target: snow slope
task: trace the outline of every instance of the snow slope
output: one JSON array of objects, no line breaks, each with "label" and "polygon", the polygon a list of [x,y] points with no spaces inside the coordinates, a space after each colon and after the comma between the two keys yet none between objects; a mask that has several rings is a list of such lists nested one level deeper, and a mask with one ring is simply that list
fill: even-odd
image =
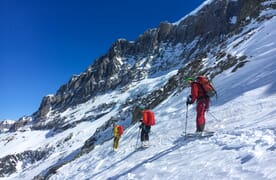
[{"label": "snow slope", "polygon": [[[138,132],[138,124],[126,130],[120,142],[120,147],[117,153],[112,151],[112,140],[97,147],[90,153],[62,167],[51,179],[140,179],[264,179],[276,179],[276,98],[276,61],[274,60],[276,52],[276,34],[275,30],[276,24],[276,17],[256,29],[257,33],[233,49],[234,42],[229,44],[227,51],[235,55],[246,55],[250,61],[243,67],[231,74],[231,69],[216,77],[214,83],[218,91],[219,98],[212,101],[212,105],[207,117],[206,129],[216,131],[215,135],[209,138],[186,140],[181,136],[185,126],[185,117],[186,113],[185,98],[189,93],[189,89],[169,98],[155,109],[157,123],[152,129],[150,136],[150,148],[140,151],[136,151]],[[191,106],[188,111],[187,128],[189,132],[195,132],[195,106]],[[237,38],[237,42],[242,40]]]}]

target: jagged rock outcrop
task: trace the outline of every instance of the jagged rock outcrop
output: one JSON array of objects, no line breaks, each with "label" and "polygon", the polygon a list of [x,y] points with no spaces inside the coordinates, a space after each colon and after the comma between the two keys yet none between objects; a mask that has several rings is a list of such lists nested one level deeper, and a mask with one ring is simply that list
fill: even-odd
[{"label": "jagged rock outcrop", "polygon": [[1,134],[3,132],[9,131],[9,129],[13,126],[16,121],[10,120],[3,120],[5,121],[1,121],[0,124],[0,130]]},{"label": "jagged rock outcrop", "polygon": [[44,150],[30,151],[26,151],[22,153],[20,153],[13,155],[9,155],[2,158],[0,158],[0,177],[4,177],[13,173],[17,171],[16,166],[20,160],[21,164],[22,168],[23,168],[29,164],[31,164],[37,161],[41,160],[47,156],[48,153],[49,155],[50,150],[46,149]]},{"label": "jagged rock outcrop", "polygon": [[12,125],[9,130],[12,131],[24,131],[29,130],[31,125],[32,119],[32,117],[25,116],[21,118]]},{"label": "jagged rock outcrop", "polygon": [[[103,93],[109,90],[124,86],[136,79],[142,78],[147,75],[158,71],[166,66],[166,63],[162,65],[161,61],[167,61],[162,55],[162,49],[168,48],[173,44],[183,44],[183,52],[174,62],[171,67],[182,63],[188,59],[194,59],[196,54],[204,53],[217,44],[222,42],[228,36],[237,33],[248,23],[254,18],[260,18],[259,13],[265,7],[260,4],[264,1],[257,0],[253,0],[249,2],[245,0],[233,1],[223,0],[219,0],[205,6],[196,14],[187,17],[177,24],[172,24],[167,22],[163,22],[155,29],[148,30],[142,35],[137,38],[135,42],[129,42],[121,38],[113,44],[106,55],[99,58],[83,73],[78,76],[73,76],[68,83],[61,86],[54,96],[47,96],[43,98],[41,105],[38,111],[34,116],[37,121],[43,121],[49,109],[54,110],[62,111],[69,107],[82,103],[88,100],[98,93]],[[190,48],[184,46],[196,40],[195,46]],[[148,69],[144,68],[148,64],[155,68]],[[231,22],[231,17],[236,20]],[[158,60],[160,65],[156,64]]]},{"label": "jagged rock outcrop", "polygon": [[[249,3],[245,3],[245,1],[230,1],[223,0],[216,1],[211,4],[204,7],[195,15],[190,16],[181,21],[178,25],[165,22],[160,23],[158,28],[148,30],[134,42],[129,42],[126,40],[121,39],[117,41],[112,45],[107,54],[97,59],[93,65],[88,68],[85,72],[78,76],[74,76],[69,82],[61,87],[54,96],[47,96],[43,98],[41,105],[35,116],[36,121],[44,121],[46,115],[50,109],[62,111],[69,107],[85,102],[98,93],[114,89],[117,87],[126,85],[136,78],[141,78],[149,73],[158,71],[161,67],[156,66],[155,69],[145,69],[146,64],[150,64],[158,59],[158,61],[166,61],[166,58],[160,58],[161,53],[159,48],[164,49],[161,43],[169,43],[176,44],[178,43],[187,44],[198,38],[199,40],[197,44],[193,49],[183,50],[182,57],[176,60],[174,65],[179,64],[183,62],[183,57],[189,58],[196,49],[200,49],[224,35],[226,35],[239,25],[241,24],[245,17],[251,16],[255,17],[259,7],[260,1],[254,0]],[[229,19],[233,16],[237,16],[238,22],[234,24],[229,23]],[[248,7],[252,8],[252,5],[255,10],[254,13],[244,12]],[[146,58],[146,62],[142,63],[140,61]],[[156,55],[154,59],[148,57]],[[131,57],[132,62],[128,61]],[[166,66],[163,63],[162,67]]]}]

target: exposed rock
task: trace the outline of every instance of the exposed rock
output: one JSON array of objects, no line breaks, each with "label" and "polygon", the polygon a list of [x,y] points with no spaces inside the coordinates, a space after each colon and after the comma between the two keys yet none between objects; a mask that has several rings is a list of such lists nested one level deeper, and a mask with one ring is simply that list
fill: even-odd
[{"label": "exposed rock", "polygon": [[8,155],[2,158],[0,158],[0,177],[4,177],[8,176],[13,173],[16,172],[16,168],[19,161],[22,163],[21,168],[23,168],[27,166],[29,164],[31,164],[44,158],[46,158],[47,154],[51,151],[48,149],[44,149],[46,150],[31,151],[27,151],[13,155]]},{"label": "exposed rock", "polygon": [[26,125],[30,125],[31,127],[32,117],[25,116],[21,118],[12,125],[9,130],[12,131],[19,131],[17,130],[23,131],[30,130],[30,128]]},{"label": "exposed rock", "polygon": [[16,124],[16,121],[10,120],[3,120],[5,121],[1,121],[0,124],[0,132],[3,133],[1,132],[6,132],[10,130],[10,129],[14,124],[15,122]]},{"label": "exposed rock", "polygon": [[[77,76],[73,76],[68,83],[60,87],[60,88],[54,96],[48,96],[44,97],[38,111],[34,115],[36,122],[45,121],[47,114],[50,110],[63,111],[68,108],[87,101],[97,94],[106,92],[106,91],[125,86],[135,80],[140,80],[149,74],[152,74],[166,68],[174,67],[187,61],[185,59],[194,59],[199,54],[203,54],[213,46],[220,43],[230,35],[239,32],[245,25],[249,23],[251,19],[259,17],[259,13],[264,7],[261,5],[262,1],[256,0],[249,1],[243,0],[235,1],[222,0],[216,1],[204,7],[194,15],[189,16],[184,19],[177,25],[166,22],[160,23],[159,27],[155,29],[150,29],[138,37],[135,42],[130,42],[124,39],[119,39],[114,43],[106,54],[99,58],[83,73]],[[183,53],[172,63],[162,56],[162,49],[168,48],[173,44],[187,44],[197,40],[195,46],[189,49],[183,48]],[[236,17],[236,23],[230,22],[231,17]],[[148,63],[152,68],[146,69]],[[193,70],[196,71],[202,67],[200,66]],[[199,61],[193,61],[194,63],[199,64]]]}]

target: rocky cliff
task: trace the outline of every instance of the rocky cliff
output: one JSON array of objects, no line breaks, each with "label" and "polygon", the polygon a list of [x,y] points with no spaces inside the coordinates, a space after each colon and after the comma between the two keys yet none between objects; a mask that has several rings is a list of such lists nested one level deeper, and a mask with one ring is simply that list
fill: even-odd
[{"label": "rocky cliff", "polygon": [[246,25],[253,20],[260,21],[271,17],[267,16],[261,16],[260,12],[266,8],[273,8],[261,4],[265,1],[255,0],[248,1],[244,0],[235,1],[223,0],[218,0],[206,5],[197,12],[188,16],[179,22],[174,24],[166,22],[162,22],[156,29],[150,29],[140,36],[133,42],[122,39],[117,40],[111,47],[107,53],[95,61],[86,71],[79,75],[71,78],[68,83],[61,86],[55,95],[44,97],[38,111],[33,116],[34,122],[39,123],[47,120],[47,114],[50,110],[60,112],[64,111],[68,108],[87,101],[92,98],[97,94],[105,92],[126,86],[132,82],[155,74],[161,71],[168,71],[175,68],[179,68],[189,61],[196,61],[206,57],[207,53],[220,54],[224,54],[218,50],[213,48],[219,45],[223,47],[223,43],[232,36],[241,32]]}]

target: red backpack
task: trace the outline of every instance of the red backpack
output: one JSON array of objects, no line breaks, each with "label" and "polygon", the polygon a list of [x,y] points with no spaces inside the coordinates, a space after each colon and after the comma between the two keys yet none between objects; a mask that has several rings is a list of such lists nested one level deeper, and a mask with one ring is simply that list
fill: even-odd
[{"label": "red backpack", "polygon": [[152,111],[148,110],[145,110],[141,113],[143,113],[143,123],[148,126],[152,126],[155,125],[155,120],[154,113]]},{"label": "red backpack", "polygon": [[124,126],[119,126],[121,125],[117,126],[118,134],[121,136],[122,135],[124,130],[123,127]]},{"label": "red backpack", "polygon": [[197,83],[199,83],[204,92],[207,96],[212,97],[215,95],[217,96],[216,90],[215,89],[209,80],[206,76],[198,76],[197,79]]}]

